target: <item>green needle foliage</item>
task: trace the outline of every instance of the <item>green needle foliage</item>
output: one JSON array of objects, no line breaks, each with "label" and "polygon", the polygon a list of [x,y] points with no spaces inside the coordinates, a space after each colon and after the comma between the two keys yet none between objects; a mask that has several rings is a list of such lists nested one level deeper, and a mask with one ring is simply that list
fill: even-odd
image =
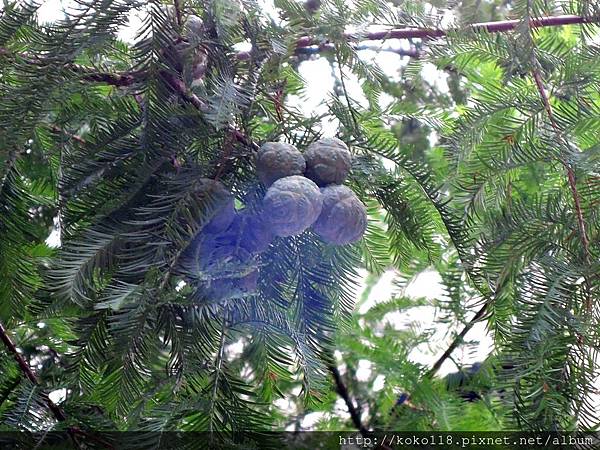
[{"label": "green needle foliage", "polygon": [[[0,322],[38,379],[28,380],[8,346],[0,349],[0,430],[138,431],[136,446],[160,444],[160,431],[205,431],[220,444],[242,437],[267,445],[264,431],[296,427],[310,412],[321,412],[318,429],[469,430],[556,430],[595,429],[600,423],[593,385],[599,374],[600,312],[600,57],[597,1],[530,0],[469,2],[357,0],[275,1],[274,16],[253,0],[223,0],[160,2],[76,0],[59,21],[39,23],[37,2],[5,2],[0,17]],[[201,193],[202,178],[219,179],[245,208],[259,211],[265,188],[259,183],[253,158],[262,142],[281,140],[303,149],[324,135],[323,123],[336,123],[336,136],[348,144],[355,158],[348,184],[368,207],[369,225],[363,241],[334,248],[309,230],[295,237],[277,238],[261,258],[257,291],[223,298],[193,280],[187,260],[201,230],[216,213],[219,199]],[[418,307],[455,331],[485,320],[495,346],[483,363],[444,378],[411,358],[412,349],[432,343],[434,332],[393,322]],[[440,39],[410,39],[419,57],[400,63],[397,74],[387,73],[364,56],[354,43],[368,27],[439,29],[444,14],[457,26]],[[298,106],[311,92],[300,72],[305,61],[322,57],[330,66],[336,85],[316,113],[304,114]],[[444,296],[414,299],[405,294],[407,285],[425,271],[438,273]],[[395,291],[362,310],[376,281],[393,270]],[[532,17],[580,15],[586,23],[537,28]],[[510,18],[519,21],[513,29],[495,33],[470,27],[472,23]],[[125,43],[117,35],[134,12],[144,19],[136,37]],[[448,84],[447,91],[423,79],[424,69],[435,70]],[[465,351],[474,343],[453,333],[446,338]],[[363,359],[372,367],[366,381],[355,376]],[[308,35],[321,47],[297,48]],[[360,423],[338,411],[356,408]],[[54,401],[64,413],[60,418],[48,404]],[[360,276],[369,273],[362,299]]]}]

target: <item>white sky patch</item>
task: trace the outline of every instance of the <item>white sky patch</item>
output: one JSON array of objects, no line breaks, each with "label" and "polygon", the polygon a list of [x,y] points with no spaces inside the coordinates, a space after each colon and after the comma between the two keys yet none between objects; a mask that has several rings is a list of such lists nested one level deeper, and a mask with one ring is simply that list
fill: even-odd
[{"label": "white sky patch", "polygon": [[338,398],[335,403],[334,408],[336,415],[346,420],[350,418],[350,414],[349,414],[347,406],[343,399],[339,398]]},{"label": "white sky patch", "polygon": [[385,376],[380,374],[375,378],[372,385],[372,389],[374,392],[378,392],[382,390],[385,386]]},{"label": "white sky patch", "polygon": [[397,164],[393,161],[389,159],[385,158],[383,158],[382,161],[382,163],[385,169],[392,171],[397,167]]},{"label": "white sky patch", "polygon": [[48,396],[52,402],[56,403],[54,404],[59,404],[63,402],[66,398],[67,393],[67,389],[66,388],[62,388],[53,391],[48,394]]},{"label": "white sky patch", "polygon": [[231,358],[235,358],[239,357],[242,353],[244,348],[244,342],[241,338],[239,340],[231,344],[226,347],[226,351],[227,355]]},{"label": "white sky patch", "polygon": [[147,15],[148,11],[142,11],[135,9],[129,11],[128,17],[128,21],[127,25],[119,30],[117,37],[124,42],[133,43],[138,32],[142,28],[143,24],[144,17]]},{"label": "white sky patch", "polygon": [[61,246],[60,229],[59,224],[59,220],[56,216],[53,220],[54,225],[52,230],[46,241],[45,241],[48,246],[53,248],[57,248]]},{"label": "white sky patch", "polygon": [[396,101],[396,98],[389,94],[385,92],[380,92],[379,97],[378,103],[380,108],[384,109],[388,107]]},{"label": "white sky patch", "polygon": [[431,130],[431,131],[428,137],[429,144],[433,147],[437,145],[439,141],[439,136],[436,130]]},{"label": "white sky patch", "polygon": [[300,428],[303,430],[309,430],[313,428],[316,424],[326,418],[328,414],[324,412],[314,412],[306,415],[302,420]]},{"label": "white sky patch", "polygon": [[410,282],[405,291],[405,295],[411,297],[424,297],[430,299],[438,299],[444,297],[444,292],[442,288],[442,279],[438,272],[433,270],[426,270],[418,275],[415,279]]},{"label": "white sky patch", "polygon": [[300,64],[298,70],[300,75],[306,82],[305,94],[301,97],[294,95],[288,96],[288,102],[290,106],[297,107],[305,115],[310,115],[316,113],[322,113],[327,112],[326,101],[333,89],[334,85],[334,80],[331,73],[331,67],[328,61],[324,58],[316,58],[316,59],[305,61]]},{"label": "white sky patch", "polygon": [[[361,84],[356,74],[352,73],[348,69],[344,67],[342,70],[344,74],[344,84],[347,90],[349,96],[351,100],[359,104],[363,108],[368,108],[369,104],[367,99],[362,90]],[[339,70],[336,63],[336,69],[339,74]]]},{"label": "white sky patch", "polygon": [[258,5],[259,5],[262,12],[266,14],[269,18],[275,22],[275,23],[280,24],[281,20],[278,14],[274,4],[274,0],[257,0]]},{"label": "white sky patch", "polygon": [[[365,61],[375,64],[380,67],[383,72],[393,81],[399,82],[401,79],[401,74],[400,69],[407,64],[408,60],[409,59],[391,51],[376,50],[370,49],[365,49],[363,50],[358,50],[359,56]],[[382,44],[377,41],[373,45],[374,47],[383,46],[393,49],[394,47],[386,42],[386,44]],[[404,49],[408,49],[408,46],[395,46]],[[397,42],[399,40],[392,40]]]},{"label": "white sky patch", "polygon": [[445,29],[453,27],[455,22],[456,15],[454,11],[449,9],[445,9],[443,13],[441,23],[441,28],[445,28]]},{"label": "white sky patch", "polygon": [[329,117],[324,119],[321,123],[323,135],[323,137],[335,137],[335,136],[339,130],[339,126],[340,124],[338,119],[334,117]]},{"label": "white sky patch", "polygon": [[235,44],[233,46],[236,51],[241,52],[247,52],[251,51],[252,47],[252,46],[251,42],[247,41],[246,41]]},{"label": "white sky patch", "polygon": [[372,373],[372,363],[367,360],[362,359],[358,361],[358,366],[356,369],[356,379],[360,382],[364,382],[368,381]]},{"label": "white sky patch", "polygon": [[449,92],[448,82],[447,84],[448,75],[439,69],[434,65],[430,63],[425,63],[422,68],[421,75],[426,82],[437,89],[441,93],[445,94]]},{"label": "white sky patch", "polygon": [[65,6],[69,6],[70,1],[52,0],[45,0],[37,11],[39,23],[50,23],[55,21],[64,17],[64,12]]},{"label": "white sky patch", "polygon": [[393,288],[393,282],[396,276],[395,270],[387,270],[381,277],[372,289],[367,300],[361,306],[358,312],[362,314],[366,313],[367,311],[378,303],[389,299]]}]

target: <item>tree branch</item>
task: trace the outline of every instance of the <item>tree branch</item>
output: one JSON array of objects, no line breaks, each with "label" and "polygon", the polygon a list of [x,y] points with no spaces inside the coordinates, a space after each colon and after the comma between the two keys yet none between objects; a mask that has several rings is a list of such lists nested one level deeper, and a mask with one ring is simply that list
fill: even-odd
[{"label": "tree branch", "polygon": [[193,93],[188,90],[185,85],[183,81],[171,73],[163,72],[162,74],[167,82],[174,90],[178,94],[186,101],[196,107],[200,112],[204,112],[208,109],[206,103]]},{"label": "tree branch", "polygon": [[[129,86],[142,79],[146,74],[142,71],[110,72],[105,72],[99,71],[94,68],[72,63],[67,63],[61,67],[81,75],[81,80],[87,81],[104,83],[118,87]],[[36,56],[28,53],[15,53],[5,47],[0,47],[0,57],[5,57],[13,60],[20,59],[27,64],[41,66],[47,65],[47,63]]]},{"label": "tree branch", "polygon": [[[386,31],[370,32],[362,34],[345,33],[346,40],[355,42],[369,40],[404,39],[411,39],[415,38],[428,39],[444,37],[453,32],[468,30],[478,32],[485,32],[492,33],[505,32],[513,30],[523,22],[520,20],[508,20],[504,21],[488,22],[471,24],[464,29],[454,29],[446,30],[438,29],[416,28],[391,29]],[[597,23],[600,19],[596,17],[586,17],[574,15],[563,15],[559,16],[549,16],[537,18],[533,18],[528,22],[531,28],[558,26],[573,24],[593,23]],[[297,40],[295,48],[308,47],[325,43],[323,41],[310,36],[306,36]]]},{"label": "tree branch", "polygon": [[[31,383],[38,386],[40,385],[39,380],[29,365],[18,351],[14,343],[8,334],[2,323],[0,323],[0,339],[8,350],[13,356],[22,372]],[[79,446],[77,435],[79,435],[99,443],[110,449],[114,449],[114,446],[100,438],[90,433],[75,426],[69,426],[66,430],[75,443]],[[43,397],[49,409],[58,422],[65,422],[67,418],[62,409],[57,404],[52,401],[48,395],[44,393]]]},{"label": "tree branch", "polygon": [[179,27],[181,30],[182,24],[182,16],[181,12],[180,1],[178,0],[173,0],[174,9],[175,9],[176,20]]},{"label": "tree branch", "polygon": [[[346,33],[345,38],[350,42],[356,42],[372,40],[401,39],[412,39],[416,38],[425,39],[439,38],[460,30],[456,29],[443,30],[439,29],[413,28],[405,28],[359,34]],[[90,68],[75,64],[69,64],[65,67],[82,75],[81,80],[96,82],[100,82],[119,87],[128,86],[140,81],[145,75],[143,71],[134,71],[117,73],[105,72],[98,72]],[[531,28],[559,26],[573,24],[596,23],[600,22],[600,17],[586,17],[574,15],[562,15],[533,18],[528,22]],[[517,20],[477,23],[467,26],[465,30],[493,33],[512,31],[523,21]],[[296,41],[296,53],[302,54],[311,53],[317,53],[329,50],[330,42],[310,36],[305,36]],[[381,49],[385,51],[393,51],[403,56],[420,57],[419,53],[411,50],[401,50]],[[10,50],[0,47],[0,56],[11,57],[16,57]],[[246,51],[237,53],[238,59],[245,60],[249,58],[250,53]],[[27,55],[18,55],[30,63],[37,64],[36,60],[27,57]],[[356,50],[361,50],[364,45],[358,45]]]},{"label": "tree branch", "polygon": [[443,364],[463,341],[467,333],[472,329],[475,324],[479,322],[486,313],[489,304],[487,301],[481,308],[465,326],[461,332],[457,335],[448,348],[434,364],[430,370],[426,372],[425,377],[430,378],[437,373]]},{"label": "tree branch", "polygon": [[[575,174],[569,163],[561,158],[561,164],[566,168],[568,183],[570,188],[574,203],[580,235],[585,254],[586,261],[589,263],[589,259],[591,255],[589,245],[589,239],[587,235],[585,222],[582,210],[580,198],[577,188]],[[542,78],[538,70],[533,67],[532,72],[534,80],[552,127],[559,141],[568,147],[568,143],[557,123],[554,116],[552,108],[545,90]]]},{"label": "tree branch", "polygon": [[[4,326],[0,322],[0,338],[8,350],[13,356],[22,372],[29,380],[32,384],[39,385],[39,381],[31,369],[29,365],[17,350],[15,345],[9,336]],[[61,408],[57,405],[47,396],[44,396],[48,407],[57,420],[61,422],[67,420]]]},{"label": "tree branch", "polygon": [[[163,73],[167,82],[174,90],[178,94],[186,101],[196,107],[200,112],[204,112],[208,109],[206,103],[193,93],[188,90],[182,80],[169,73]],[[230,127],[226,130],[239,142],[255,150],[259,149],[259,145],[254,142],[240,131]]]},{"label": "tree branch", "polygon": [[352,421],[354,425],[361,434],[365,437],[368,431],[363,425],[359,414],[351,398],[345,383],[344,383],[337,367],[333,363],[329,365],[329,369],[333,376],[337,392],[344,401],[346,405]]},{"label": "tree branch", "polygon": [[[80,75],[82,80],[86,81],[103,83],[119,87],[129,86],[142,80],[146,75],[144,71],[139,70],[120,72],[107,72],[97,71],[93,68],[77,64],[72,63],[65,65],[65,68]],[[35,63],[35,61],[29,61]]]},{"label": "tree branch", "polygon": [[86,143],[85,139],[77,135],[70,133],[59,127],[55,125],[52,125],[48,127],[54,132],[58,133],[63,134],[71,139],[72,139],[80,144],[86,144]]},{"label": "tree branch", "polygon": [[[375,45],[370,45],[363,44],[354,46],[355,51],[370,50],[377,52],[395,53],[401,56],[405,56],[417,59],[421,57],[421,53],[415,49],[398,49],[390,47],[379,47]],[[318,45],[297,48],[295,53],[299,55],[310,55],[333,51],[335,50],[335,46],[332,44],[323,44],[316,46]]]}]

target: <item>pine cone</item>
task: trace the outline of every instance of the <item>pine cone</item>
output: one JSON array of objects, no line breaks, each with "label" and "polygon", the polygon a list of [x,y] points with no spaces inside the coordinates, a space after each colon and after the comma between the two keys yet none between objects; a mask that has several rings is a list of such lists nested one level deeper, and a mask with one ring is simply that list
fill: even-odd
[{"label": "pine cone", "polygon": [[317,186],[311,181],[305,177],[296,175],[279,179],[268,189],[263,202],[263,219],[269,223],[275,235],[285,237],[300,234],[315,222],[321,212],[322,204],[322,196]]},{"label": "pine cone", "polygon": [[355,242],[361,239],[367,227],[367,219],[366,208],[350,188],[342,185],[331,185],[321,189],[323,200],[323,206],[322,211],[312,229],[326,242],[336,245],[343,245]]},{"label": "pine cone", "polygon": [[257,291],[258,272],[256,270],[241,278],[231,278],[214,280],[210,283],[205,285],[204,288],[205,295],[212,300],[224,300],[242,298],[252,295]]},{"label": "pine cone", "polygon": [[216,239],[209,240],[203,242],[198,253],[199,265],[201,275],[202,285],[207,296],[213,299],[241,298],[254,293],[257,288],[258,270],[250,254],[244,249],[238,246],[229,245]]},{"label": "pine cone", "polygon": [[201,18],[194,15],[187,16],[184,26],[184,34],[187,40],[187,44],[191,47],[191,55],[188,50],[184,66],[184,77],[189,85],[193,88],[204,85],[204,80],[208,65],[208,56],[206,50],[202,45],[206,38],[206,29]]},{"label": "pine cone", "polygon": [[256,161],[257,171],[258,177],[265,186],[269,187],[272,183],[281,178],[294,175],[303,175],[306,165],[306,163],[301,153],[291,144],[276,142],[267,142],[259,149]]},{"label": "pine cone", "polygon": [[249,211],[244,209],[237,214],[228,231],[235,234],[237,244],[252,254],[262,253],[267,249],[273,240],[274,236],[273,232],[262,216],[254,214]]},{"label": "pine cone", "polygon": [[341,184],[345,180],[349,173],[351,168],[352,158],[351,154],[345,143],[336,138],[324,138],[315,142],[309,146],[304,154],[306,162],[306,176],[315,182],[318,186],[325,186],[329,184]]},{"label": "pine cone", "polygon": [[199,270],[204,278],[211,279],[240,278],[243,277],[256,268],[257,262],[247,250],[236,245],[231,245],[227,239],[221,241],[220,236],[207,235],[199,247],[196,256]]},{"label": "pine cone", "polygon": [[187,17],[184,24],[184,35],[189,39],[192,37],[196,37],[198,38],[202,36],[206,33],[206,29],[203,22],[202,18],[198,16],[192,14]]},{"label": "pine cone", "polygon": [[236,284],[238,288],[244,293],[248,294],[256,292],[258,286],[259,270],[254,270],[247,275],[243,277],[236,280]]},{"label": "pine cone", "polygon": [[214,202],[216,209],[212,218],[204,227],[202,231],[206,233],[219,233],[225,231],[231,224],[235,216],[234,198],[223,184],[215,180],[209,179],[201,179],[202,186],[200,190],[201,195],[205,195],[210,203]]}]

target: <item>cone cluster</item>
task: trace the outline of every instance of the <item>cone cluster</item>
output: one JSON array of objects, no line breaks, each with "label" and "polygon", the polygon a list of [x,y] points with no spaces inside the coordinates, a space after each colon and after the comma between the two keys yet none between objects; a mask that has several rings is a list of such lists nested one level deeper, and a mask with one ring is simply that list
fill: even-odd
[{"label": "cone cluster", "polygon": [[211,219],[204,225],[195,245],[193,258],[199,271],[206,275],[206,289],[211,297],[223,298],[242,297],[256,290],[259,275],[258,258],[269,246],[276,236],[285,237],[298,235],[310,228],[325,242],[335,245],[346,245],[360,240],[366,230],[367,222],[366,208],[350,188],[342,184],[350,172],[352,159],[349,149],[340,139],[324,138],[310,145],[303,154],[293,145],[276,142],[267,142],[259,149],[256,160],[257,176],[267,189],[260,212],[253,212],[246,208],[235,211],[233,195],[220,182],[207,179],[205,185],[218,200],[218,204]]},{"label": "cone cluster", "polygon": [[309,145],[303,154],[291,144],[269,142],[263,145],[258,152],[256,163],[259,178],[268,189],[263,201],[263,214],[268,221],[275,235],[284,237],[300,234],[310,227],[326,242],[335,245],[346,245],[360,240],[366,229],[367,223],[366,208],[350,188],[342,184],[350,173],[352,161],[351,153],[345,143],[335,138],[324,138]]}]

